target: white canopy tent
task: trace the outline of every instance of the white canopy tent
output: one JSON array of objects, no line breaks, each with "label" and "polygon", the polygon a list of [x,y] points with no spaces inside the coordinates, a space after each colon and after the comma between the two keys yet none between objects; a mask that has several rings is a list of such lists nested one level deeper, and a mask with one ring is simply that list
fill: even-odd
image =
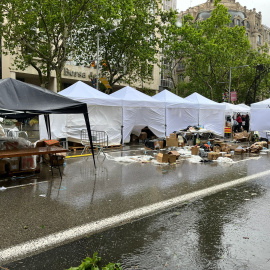
[{"label": "white canopy tent", "polygon": [[250,106],[247,105],[243,103],[239,104],[236,105],[239,106],[243,108],[243,111],[241,112],[248,112],[246,113],[250,112],[250,108],[251,110]]},{"label": "white canopy tent", "polygon": [[[104,131],[108,134],[109,145],[116,145],[121,143],[122,108],[122,101],[118,99],[103,93],[88,85],[80,81],[78,81],[69,87],[59,92],[59,94],[81,102],[85,102],[88,106],[89,119],[91,124],[91,130]],[[78,115],[71,114],[69,115],[51,115],[51,124],[52,138],[56,139],[61,138],[66,138],[72,141],[80,141],[81,137],[80,131],[85,128],[84,119]],[[40,119],[40,138],[42,139],[47,137],[46,127],[44,120]]]},{"label": "white canopy tent", "polygon": [[225,118],[225,110],[226,106],[223,104],[218,103],[211,100],[195,92],[189,96],[185,98],[187,100],[196,104],[197,104],[198,112],[198,120],[197,124],[203,126],[205,129],[210,130],[221,136],[224,136]]},{"label": "white canopy tent", "polygon": [[127,86],[109,95],[122,100],[123,112],[123,142],[126,143],[130,141],[130,134],[132,133],[136,135],[140,135],[141,129],[147,126],[157,137],[161,137],[165,136],[165,108],[163,103],[143,93],[129,86]]},{"label": "white canopy tent", "polygon": [[270,131],[270,99],[269,99],[259,102],[251,104],[250,119],[250,130],[253,131],[258,131],[261,138],[262,137],[266,137],[266,131]]},{"label": "white canopy tent", "polygon": [[231,115],[231,116],[235,113],[249,113],[250,111],[250,107],[244,104],[243,105],[245,106],[243,106],[240,104],[235,105],[230,103],[223,102],[222,104],[225,104],[226,107],[225,112],[226,115]]},{"label": "white canopy tent", "polygon": [[186,100],[178,96],[167,90],[164,90],[152,97],[164,103],[165,108],[166,108],[165,112],[166,116],[165,118],[166,122],[165,127],[166,125],[166,135],[171,133],[185,128],[191,126],[197,125],[197,106],[193,103]]}]

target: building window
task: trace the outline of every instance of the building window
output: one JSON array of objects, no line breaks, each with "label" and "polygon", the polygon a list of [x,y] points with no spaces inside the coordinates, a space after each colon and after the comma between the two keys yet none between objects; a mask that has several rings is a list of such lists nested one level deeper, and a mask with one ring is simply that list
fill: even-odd
[{"label": "building window", "polygon": [[250,24],[247,20],[246,25],[247,26],[245,27],[250,28]]},{"label": "building window", "polygon": [[261,36],[259,34],[257,37],[257,42],[260,46],[261,42]]},{"label": "building window", "polygon": [[237,19],[236,23],[239,27],[240,25],[240,21],[241,20]]},{"label": "building window", "polygon": [[178,62],[176,69],[178,71],[186,69],[185,68],[185,63],[183,62]]},{"label": "building window", "polygon": [[184,82],[185,77],[184,76],[183,74],[179,74],[178,77],[178,82]]}]

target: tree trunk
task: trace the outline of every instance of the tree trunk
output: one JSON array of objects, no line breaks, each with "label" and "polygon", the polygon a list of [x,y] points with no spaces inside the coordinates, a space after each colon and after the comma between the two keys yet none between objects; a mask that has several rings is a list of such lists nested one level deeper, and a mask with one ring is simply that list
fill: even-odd
[{"label": "tree trunk", "polygon": [[55,69],[57,82],[57,92],[61,91],[62,90],[61,77],[62,69],[57,69],[59,68]]}]

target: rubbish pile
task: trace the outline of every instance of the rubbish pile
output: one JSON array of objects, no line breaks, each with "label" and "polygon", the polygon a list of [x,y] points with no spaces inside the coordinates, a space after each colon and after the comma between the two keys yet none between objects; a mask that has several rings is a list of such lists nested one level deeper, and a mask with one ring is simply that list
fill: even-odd
[{"label": "rubbish pile", "polygon": [[[198,140],[193,140],[197,144],[190,146],[186,146],[184,140],[182,136],[175,133],[173,133],[165,139],[158,139],[146,142],[145,148],[148,150],[152,143],[154,150],[156,145],[162,145],[163,147],[162,152],[158,153],[156,159],[158,163],[174,163],[180,158],[186,158],[189,162],[196,163],[208,161],[217,161],[221,163],[231,163],[235,162],[231,159],[236,155],[241,155],[245,153],[258,154],[262,151],[268,151],[268,142],[264,141],[254,143],[250,146],[243,146],[238,143],[227,143],[220,139],[209,139],[206,143],[202,143]],[[245,134],[242,134],[240,140],[241,138],[246,139]]]}]

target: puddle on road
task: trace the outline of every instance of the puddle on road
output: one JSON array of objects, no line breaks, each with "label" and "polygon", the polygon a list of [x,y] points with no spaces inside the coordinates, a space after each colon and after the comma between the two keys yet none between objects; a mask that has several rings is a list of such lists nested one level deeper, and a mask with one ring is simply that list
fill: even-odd
[{"label": "puddle on road", "polygon": [[260,270],[269,269],[269,256],[270,242],[269,235],[270,223],[269,216],[265,214],[265,204],[270,198],[269,188],[265,188],[259,183],[253,182],[218,193],[193,202],[187,202],[177,208],[130,223],[124,224],[119,227],[93,235],[33,257],[5,266],[9,269],[14,269],[18,266],[28,269],[46,269],[54,270],[67,269],[72,266],[78,266],[83,258],[90,256],[97,251],[104,264],[111,262],[120,262],[125,270],[129,269],[152,270],[177,269],[200,270],[205,269],[209,270],[226,269],[237,270],[241,269],[252,270],[256,269]]}]

